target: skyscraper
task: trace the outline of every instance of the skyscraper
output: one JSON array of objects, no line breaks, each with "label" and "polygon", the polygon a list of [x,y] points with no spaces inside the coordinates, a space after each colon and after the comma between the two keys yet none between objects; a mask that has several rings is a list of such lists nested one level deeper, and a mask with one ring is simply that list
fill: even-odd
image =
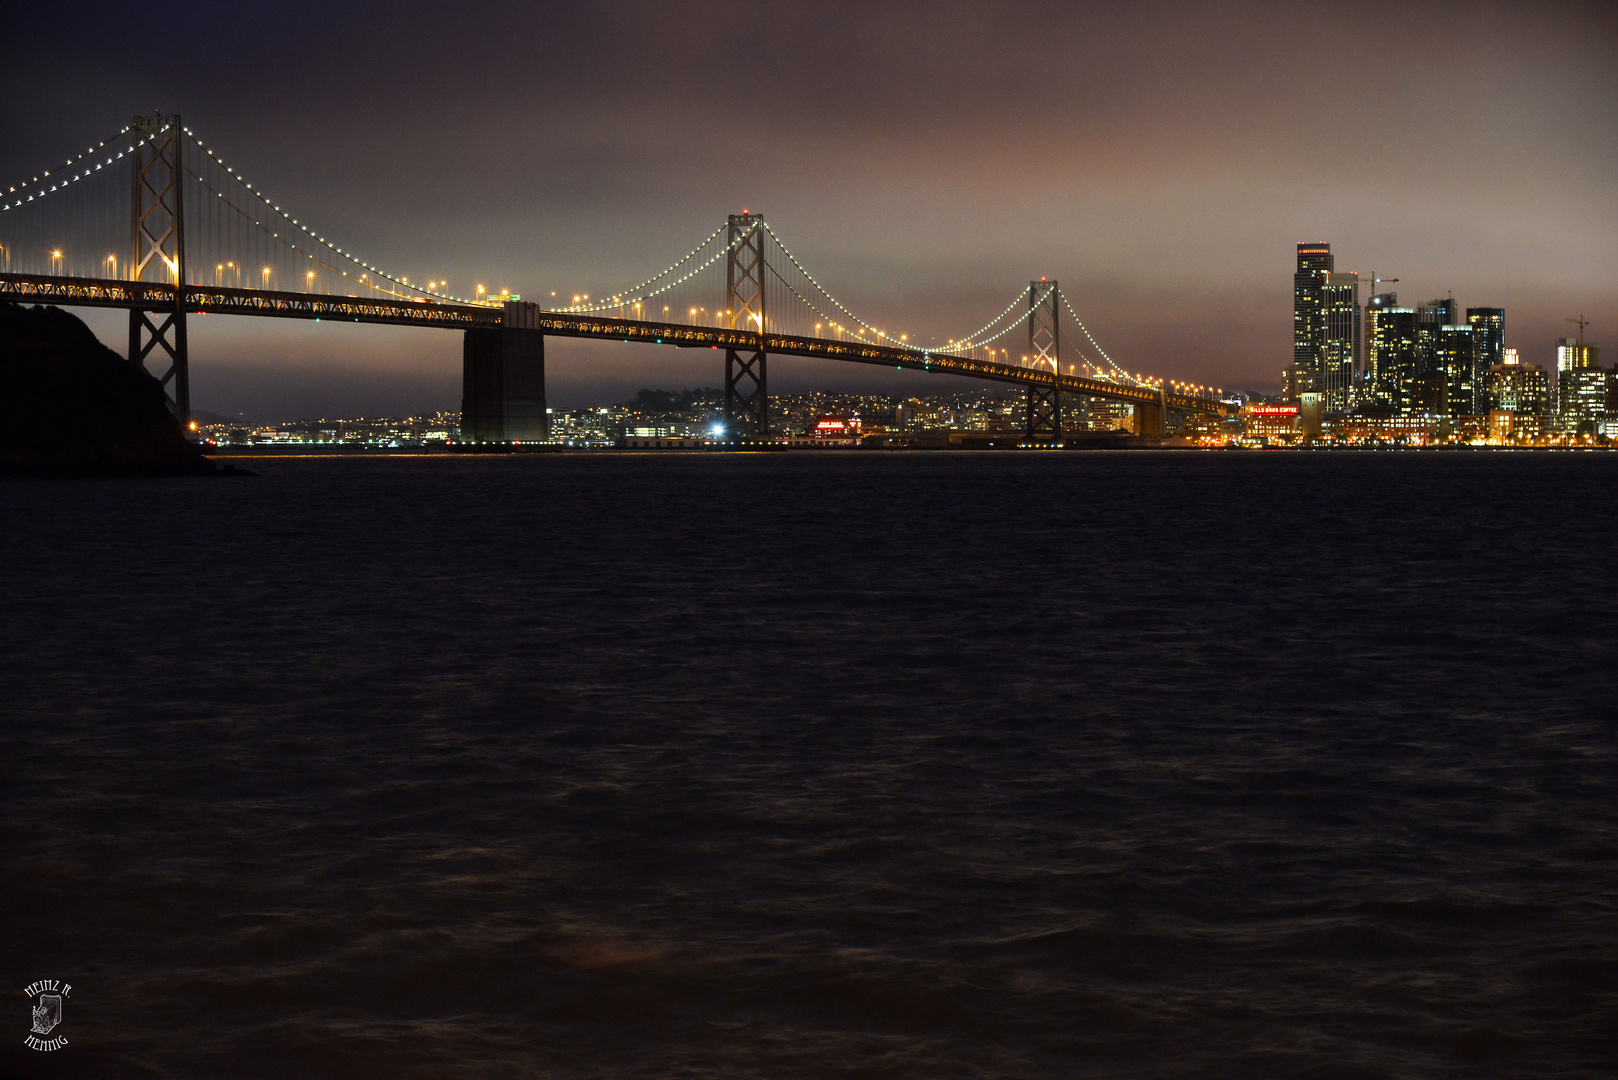
[{"label": "skyscraper", "polygon": [[1469,324],[1447,324],[1440,327],[1437,341],[1435,366],[1436,384],[1442,388],[1442,395],[1434,403],[1430,411],[1453,419],[1465,415],[1477,413],[1477,382],[1474,364],[1474,328]]},{"label": "skyscraper", "polygon": [[1365,327],[1363,337],[1364,373],[1368,398],[1373,402],[1392,403],[1391,392],[1386,384],[1385,364],[1379,356],[1379,329],[1382,311],[1397,306],[1397,294],[1393,292],[1371,295],[1365,306],[1364,319]]},{"label": "skyscraper", "polygon": [[1483,391],[1484,380],[1487,372],[1493,367],[1504,363],[1504,308],[1466,308],[1467,322],[1472,328],[1473,364],[1473,380],[1476,412],[1486,412]]},{"label": "skyscraper", "polygon": [[1438,414],[1445,414],[1447,395],[1446,382],[1447,372],[1440,356],[1440,343],[1443,326],[1457,324],[1457,306],[1453,298],[1437,298],[1419,306],[1416,313],[1416,383],[1411,389],[1411,411]]},{"label": "skyscraper", "polygon": [[1584,424],[1593,429],[1606,418],[1606,400],[1610,373],[1599,366],[1600,347],[1586,344],[1577,338],[1557,339],[1557,365],[1555,393],[1557,426],[1565,432],[1578,432]]},{"label": "skyscraper", "polygon": [[1294,279],[1294,356],[1292,369],[1287,380],[1293,387],[1292,393],[1321,389],[1324,383],[1323,362],[1326,336],[1324,287],[1334,266],[1329,243],[1298,243]]},{"label": "skyscraper", "polygon": [[1413,308],[1397,306],[1390,302],[1396,299],[1395,294],[1385,294],[1374,298],[1369,319],[1372,336],[1370,346],[1374,352],[1376,393],[1379,400],[1391,405],[1400,416],[1419,412],[1417,342],[1417,312]]},{"label": "skyscraper", "polygon": [[1348,409],[1360,355],[1360,311],[1358,297],[1358,274],[1350,272],[1327,272],[1321,290],[1323,336],[1319,364],[1321,377],[1316,386],[1325,393],[1324,406],[1327,413],[1340,413]]},{"label": "skyscraper", "polygon": [[1479,370],[1486,371],[1489,367],[1504,363],[1504,308],[1466,308],[1467,323],[1474,329],[1474,348]]}]

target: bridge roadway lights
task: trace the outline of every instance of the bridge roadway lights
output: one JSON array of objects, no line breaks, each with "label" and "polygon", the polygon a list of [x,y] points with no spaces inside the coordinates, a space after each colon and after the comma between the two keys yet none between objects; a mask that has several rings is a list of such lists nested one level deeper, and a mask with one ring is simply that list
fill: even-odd
[{"label": "bridge roadway lights", "polygon": [[503,325],[499,328],[471,329],[464,331],[462,440],[474,443],[498,443],[543,441],[549,439],[549,424],[546,409],[544,367],[544,336],[539,330]]}]

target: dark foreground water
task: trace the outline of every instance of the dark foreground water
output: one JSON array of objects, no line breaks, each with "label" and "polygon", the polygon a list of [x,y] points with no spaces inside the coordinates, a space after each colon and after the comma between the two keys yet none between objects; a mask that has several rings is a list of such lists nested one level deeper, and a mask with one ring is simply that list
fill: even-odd
[{"label": "dark foreground water", "polygon": [[[3,759],[0,1075],[207,1078],[594,1077],[1609,1077],[1618,1071],[1618,658],[1614,639],[1618,456],[1533,455],[841,454],[259,461],[260,479],[0,483],[0,707]],[[27,1051],[26,984],[44,977],[71,982],[57,1053]]]}]

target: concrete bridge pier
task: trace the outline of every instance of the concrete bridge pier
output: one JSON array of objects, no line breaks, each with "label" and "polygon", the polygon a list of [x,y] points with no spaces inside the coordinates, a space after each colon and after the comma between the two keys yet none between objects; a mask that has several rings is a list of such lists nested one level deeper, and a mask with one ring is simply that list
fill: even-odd
[{"label": "concrete bridge pier", "polygon": [[544,365],[544,334],[534,326],[538,305],[517,302],[505,304],[501,327],[470,329],[464,332],[463,361],[463,394],[461,440],[469,442],[538,442],[549,438],[549,420],[546,407]]},{"label": "concrete bridge pier", "polygon": [[1138,403],[1133,406],[1134,412],[1134,431],[1136,435],[1160,437],[1166,433],[1165,424],[1165,410],[1160,403]]}]

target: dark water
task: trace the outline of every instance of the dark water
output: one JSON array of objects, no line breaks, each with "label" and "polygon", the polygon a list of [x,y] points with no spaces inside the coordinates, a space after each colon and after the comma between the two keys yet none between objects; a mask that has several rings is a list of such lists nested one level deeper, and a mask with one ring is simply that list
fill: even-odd
[{"label": "dark water", "polygon": [[[4,606],[0,621],[4,778],[0,977],[11,994],[0,1074],[123,1077],[1609,1077],[1618,1071],[1618,662],[1614,647],[1618,455],[866,455],[261,461],[261,479],[1,484]],[[69,980],[61,1052],[27,1052],[26,983]]]}]

